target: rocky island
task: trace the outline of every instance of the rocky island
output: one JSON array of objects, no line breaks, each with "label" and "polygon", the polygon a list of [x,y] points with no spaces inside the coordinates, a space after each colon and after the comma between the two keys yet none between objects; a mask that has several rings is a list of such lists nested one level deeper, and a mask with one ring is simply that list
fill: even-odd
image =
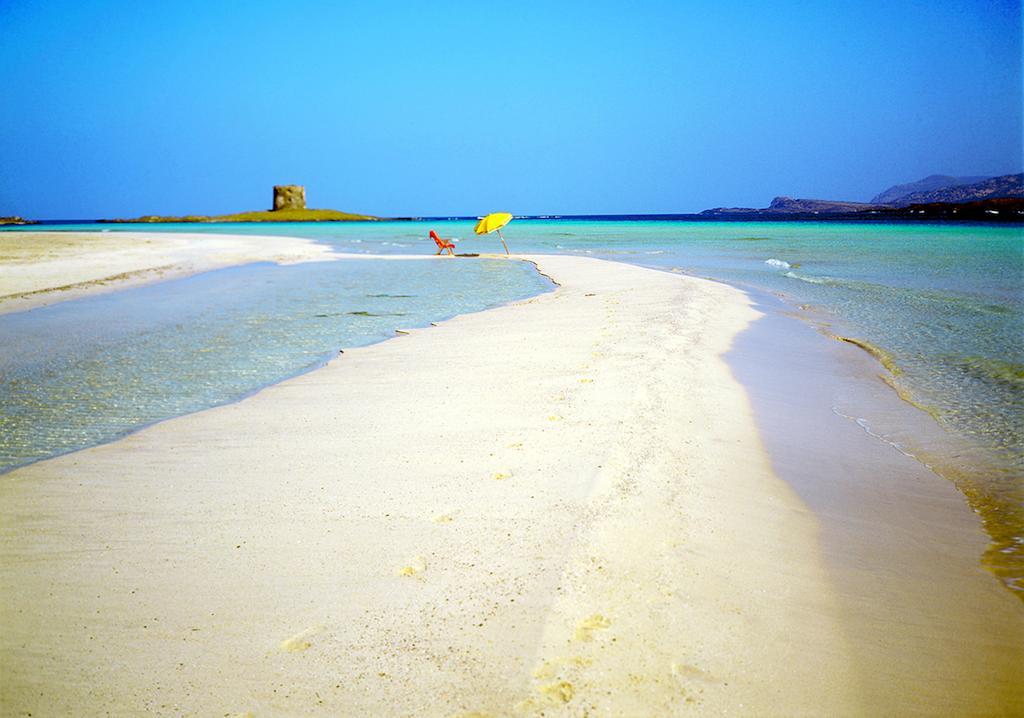
[{"label": "rocky island", "polygon": [[307,209],[306,204],[305,187],[300,185],[280,185],[273,188],[273,204],[271,210],[259,210],[212,216],[199,215],[169,216],[148,215],[133,219],[99,220],[103,222],[124,223],[195,223],[199,222],[216,223],[239,222],[299,222],[322,221],[372,221],[382,219],[374,216],[350,213],[331,209]]}]

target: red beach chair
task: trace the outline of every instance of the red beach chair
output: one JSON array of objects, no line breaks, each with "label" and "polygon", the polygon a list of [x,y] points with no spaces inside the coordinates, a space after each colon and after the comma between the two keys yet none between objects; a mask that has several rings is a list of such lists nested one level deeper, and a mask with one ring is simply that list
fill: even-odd
[{"label": "red beach chair", "polygon": [[440,238],[434,230],[430,230],[429,235],[434,240],[438,247],[437,255],[441,255],[446,249],[451,256],[454,256],[454,248],[455,246],[451,241]]}]

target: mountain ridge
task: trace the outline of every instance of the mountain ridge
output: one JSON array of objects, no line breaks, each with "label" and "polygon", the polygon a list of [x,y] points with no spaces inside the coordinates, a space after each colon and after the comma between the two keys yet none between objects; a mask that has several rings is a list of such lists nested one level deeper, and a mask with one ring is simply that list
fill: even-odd
[{"label": "mountain ridge", "polygon": [[973,184],[991,179],[991,176],[980,176],[958,177],[947,175],[934,174],[919,180],[908,183],[894,185],[876,195],[870,200],[870,204],[898,204],[902,198],[915,193],[928,192],[950,187]]},{"label": "mountain ridge", "polygon": [[998,199],[1024,199],[1024,174],[1011,174],[995,177],[990,177],[971,184],[943,185],[933,189],[900,194],[904,188],[941,185],[946,179],[956,181],[974,179],[970,177],[960,178],[942,175],[933,175],[914,183],[893,186],[876,196],[897,195],[896,199],[888,203],[847,201],[776,196],[767,208],[721,207],[706,209],[698,214],[705,216],[753,215],[759,216],[841,214],[887,211],[921,205],[947,205],[974,203]]},{"label": "mountain ridge", "polygon": [[903,196],[895,204],[899,206],[940,202],[955,203],[961,203],[1000,198],[1024,198],[1024,173],[1019,173],[988,178],[973,184],[952,186],[942,188],[930,191],[921,191]]}]

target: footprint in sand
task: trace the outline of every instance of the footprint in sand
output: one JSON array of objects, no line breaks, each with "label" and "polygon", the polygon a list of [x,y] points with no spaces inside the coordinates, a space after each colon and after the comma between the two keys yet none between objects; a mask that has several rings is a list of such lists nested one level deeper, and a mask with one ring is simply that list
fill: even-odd
[{"label": "footprint in sand", "polygon": [[513,706],[512,711],[519,715],[545,715],[554,706],[567,704],[575,694],[575,688],[567,681],[559,681],[535,688],[538,694],[522,701]]},{"label": "footprint in sand", "polygon": [[670,664],[670,675],[678,677],[684,677],[702,680],[708,682],[718,682],[718,679],[710,673],[696,666],[688,664],[672,661]]},{"label": "footprint in sand", "polygon": [[577,627],[574,636],[576,640],[583,641],[589,641],[593,639],[593,634],[597,631],[608,629],[611,625],[611,620],[600,614],[593,614],[580,622]]},{"label": "footprint in sand", "polygon": [[431,520],[435,523],[440,524],[451,523],[454,519],[454,514],[449,513],[447,514],[441,514],[434,516]]},{"label": "footprint in sand", "polygon": [[548,684],[539,688],[539,693],[550,701],[557,703],[567,703],[571,701],[574,696],[575,691],[573,685],[566,681],[560,681]]},{"label": "footprint in sand", "polygon": [[533,715],[538,714],[545,715],[547,710],[553,705],[566,704],[572,700],[575,694],[575,687],[569,681],[557,681],[535,688],[538,696],[526,698],[515,705],[512,710],[517,714],[524,715]]},{"label": "footprint in sand", "polygon": [[410,561],[408,565],[403,566],[396,570],[396,575],[403,576],[413,577],[417,576],[426,570],[426,559],[422,556],[416,556]]},{"label": "footprint in sand", "polygon": [[292,653],[304,651],[311,647],[312,643],[309,639],[320,631],[322,627],[314,627],[305,630],[281,642],[280,645],[281,650]]}]

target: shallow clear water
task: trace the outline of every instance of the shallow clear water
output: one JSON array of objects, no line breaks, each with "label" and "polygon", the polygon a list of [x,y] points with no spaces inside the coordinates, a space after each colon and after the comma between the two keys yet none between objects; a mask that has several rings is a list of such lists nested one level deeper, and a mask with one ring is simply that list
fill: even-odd
[{"label": "shallow clear water", "polygon": [[[803,316],[829,325],[831,333],[852,337],[877,348],[894,373],[888,377],[902,395],[930,413],[957,440],[913,449],[960,487],[983,518],[994,542],[988,561],[1006,576],[1024,577],[1024,227],[1010,225],[843,223],[516,220],[504,232],[512,251],[574,253],[687,272],[782,296]],[[434,244],[426,237],[430,228],[457,239],[459,252],[501,252],[497,237],[475,237],[470,220],[412,222],[191,225],[99,225],[101,231],[179,231],[285,235],[313,238],[350,253],[433,254]],[[99,229],[93,224],[46,229]],[[913,437],[899,437],[901,443],[913,445]]]},{"label": "shallow clear water", "polygon": [[233,268],[32,310],[0,316],[0,470],[113,439],[152,422],[236,400],[264,386],[316,366],[346,347],[360,346],[394,336],[394,329],[420,326],[461,313],[475,311],[549,290],[552,285],[527,264],[502,262],[357,260],[283,266],[264,264]]}]

